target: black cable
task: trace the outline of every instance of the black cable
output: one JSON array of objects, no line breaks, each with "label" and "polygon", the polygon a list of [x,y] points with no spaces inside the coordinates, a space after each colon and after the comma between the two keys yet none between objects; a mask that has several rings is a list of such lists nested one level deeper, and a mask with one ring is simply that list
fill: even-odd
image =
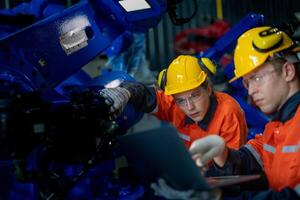
[{"label": "black cable", "polygon": [[173,24],[178,25],[182,25],[190,21],[196,14],[198,10],[197,6],[198,8],[197,0],[193,0],[194,6],[194,10],[191,16],[190,17],[182,18],[178,18],[176,11],[177,7],[177,4],[181,1],[172,2],[168,4],[168,12],[171,20]]}]

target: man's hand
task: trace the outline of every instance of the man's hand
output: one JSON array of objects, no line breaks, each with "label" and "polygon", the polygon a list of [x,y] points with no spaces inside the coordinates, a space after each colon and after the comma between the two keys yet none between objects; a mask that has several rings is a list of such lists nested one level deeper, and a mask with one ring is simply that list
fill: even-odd
[{"label": "man's hand", "polygon": [[155,193],[155,195],[163,197],[167,199],[187,200],[200,200],[198,199],[205,200],[215,200],[220,199],[221,193],[219,190],[204,191],[200,191],[190,190],[182,191],[176,190],[171,187],[168,185],[167,184],[164,179],[160,179],[159,178],[158,183],[152,183],[151,186]]},{"label": "man's hand", "polygon": [[109,114],[109,118],[112,120],[116,119],[123,111],[129,100],[131,96],[130,92],[126,89],[121,87],[118,87],[114,88],[106,88],[100,91],[100,96],[101,96],[105,99],[105,103],[110,106]]},{"label": "man's hand", "polygon": [[190,153],[192,154],[193,158],[196,162],[196,164],[200,167],[205,167],[208,163],[214,159],[214,160],[219,166],[223,166],[227,158],[227,150],[225,147],[225,142],[222,137],[221,137],[217,135],[209,135],[209,136],[199,139],[193,142],[190,148]]}]

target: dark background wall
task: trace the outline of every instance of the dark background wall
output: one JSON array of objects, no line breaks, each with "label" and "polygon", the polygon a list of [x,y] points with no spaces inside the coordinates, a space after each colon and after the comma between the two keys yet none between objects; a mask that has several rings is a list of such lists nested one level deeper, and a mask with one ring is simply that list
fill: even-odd
[{"label": "dark background wall", "polygon": [[288,20],[292,17],[294,12],[300,12],[300,0],[223,0],[224,18],[228,20],[233,23],[235,23],[248,12],[255,12],[263,14],[265,16],[265,20],[267,24],[279,24]]},{"label": "dark background wall", "polygon": [[[198,12],[195,18],[194,18],[188,23],[182,26],[176,26],[172,24],[167,14],[156,28],[150,30],[147,34],[147,57],[150,62],[150,68],[153,70],[159,71],[163,68],[167,67],[170,62],[175,56],[174,52],[173,43],[174,36],[181,31],[187,28],[203,27],[209,25],[213,20],[217,19],[216,8],[216,0],[197,0],[198,4]],[[248,13],[252,12],[264,14],[265,18],[266,25],[278,25],[291,19],[294,13],[300,11],[300,0],[222,0],[223,16],[226,21],[233,25],[236,23]],[[193,0],[185,0],[178,8],[178,16],[188,16],[192,13],[193,5]]]},{"label": "dark background wall", "polygon": [[[150,62],[150,69],[158,71],[163,68],[167,67],[169,63],[174,57],[174,51],[173,44],[174,36],[178,33],[185,29],[189,28],[193,28],[205,26],[210,24],[216,17],[216,9],[215,0],[197,0],[198,4],[198,11],[196,16],[188,23],[181,26],[175,26],[171,21],[167,13],[155,29],[150,29],[147,35],[147,57]],[[190,16],[194,9],[193,0],[186,0],[178,6],[177,11],[179,17],[186,17]]]},{"label": "dark background wall", "polygon": [[[156,28],[151,29],[146,33],[147,37],[146,43],[147,45],[147,58],[150,63],[150,69],[158,71],[168,66],[171,60],[175,57],[173,43],[174,36],[178,33],[185,29],[190,28],[204,27],[211,24],[215,20],[217,19],[216,8],[216,2],[219,1],[222,3],[223,17],[228,22],[233,25],[239,21],[243,17],[250,12],[260,13],[264,15],[266,24],[271,25],[278,25],[291,19],[294,13],[300,11],[300,0],[196,0],[198,4],[198,13],[190,22],[182,26],[177,26],[173,25],[167,14],[166,14]],[[184,0],[178,7],[177,12],[179,17],[185,17],[190,16],[194,9],[193,0]],[[0,0],[0,9],[5,8],[11,8],[23,2],[29,2],[32,0]],[[66,6],[70,6],[80,1],[81,0],[61,0]]]}]

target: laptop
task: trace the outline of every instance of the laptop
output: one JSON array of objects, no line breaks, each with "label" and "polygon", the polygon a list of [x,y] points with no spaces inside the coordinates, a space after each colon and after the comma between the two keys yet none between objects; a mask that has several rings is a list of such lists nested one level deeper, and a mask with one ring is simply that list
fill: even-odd
[{"label": "laptop", "polygon": [[258,179],[260,175],[225,176],[217,177],[211,177],[207,178],[202,175],[200,169],[196,165],[189,152],[179,137],[176,129],[172,126],[167,125],[158,129],[154,129],[122,136],[119,138],[119,142],[122,153],[125,155],[130,166],[132,166],[136,174],[144,184],[148,184],[156,182],[158,178],[163,178],[172,187],[178,190],[186,190],[190,189],[201,190],[207,190],[219,187],[227,186],[247,181]]}]

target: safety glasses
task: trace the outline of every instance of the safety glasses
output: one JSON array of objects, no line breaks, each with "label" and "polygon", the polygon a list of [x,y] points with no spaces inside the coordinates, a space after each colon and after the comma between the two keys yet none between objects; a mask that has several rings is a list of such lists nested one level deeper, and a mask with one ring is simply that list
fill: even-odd
[{"label": "safety glasses", "polygon": [[277,71],[274,69],[272,70],[260,73],[258,73],[254,75],[247,79],[244,78],[242,82],[243,82],[244,87],[248,90],[250,85],[253,87],[257,88],[258,87],[265,83],[271,75],[275,72]]},{"label": "safety glasses", "polygon": [[184,98],[180,97],[174,98],[175,101],[178,106],[182,107],[186,107],[188,106],[188,102],[191,103],[195,103],[201,99],[204,93],[205,92],[203,88],[199,88],[199,89],[190,94],[189,96]]}]

